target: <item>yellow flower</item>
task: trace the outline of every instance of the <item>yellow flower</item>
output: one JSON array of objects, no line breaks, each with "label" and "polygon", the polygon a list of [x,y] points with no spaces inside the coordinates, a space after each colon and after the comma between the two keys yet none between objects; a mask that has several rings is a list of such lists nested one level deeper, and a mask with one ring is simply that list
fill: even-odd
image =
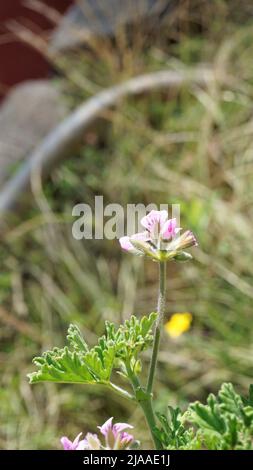
[{"label": "yellow flower", "polygon": [[192,321],[192,317],[191,313],[185,312],[183,313],[174,313],[171,317],[169,321],[164,325],[166,331],[169,335],[170,337],[175,338],[179,337],[181,334],[189,330]]}]

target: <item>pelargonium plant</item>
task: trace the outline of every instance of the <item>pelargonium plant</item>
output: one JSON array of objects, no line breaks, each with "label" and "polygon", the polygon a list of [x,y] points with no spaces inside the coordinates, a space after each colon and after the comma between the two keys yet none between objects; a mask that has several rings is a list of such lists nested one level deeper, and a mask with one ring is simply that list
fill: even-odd
[{"label": "pelargonium plant", "polygon": [[[165,307],[166,277],[166,266],[168,261],[186,260],[191,259],[191,255],[184,249],[197,245],[196,238],[189,230],[181,234],[181,230],[177,225],[176,219],[168,219],[168,211],[157,211],[153,210],[140,221],[145,231],[129,237],[122,237],[120,241],[121,247],[126,251],[135,255],[147,257],[158,263],[159,267],[159,289],[157,311],[138,319],[133,316],[117,329],[113,323],[105,322],[105,334],[98,340],[98,344],[90,349],[84,340],[78,327],[71,324],[68,331],[69,346],[62,349],[56,348],[33,360],[38,370],[28,375],[31,383],[46,381],[65,383],[81,383],[103,385],[108,387],[117,393],[137,403],[143,410],[155,447],[161,450],[162,446],[156,432],[156,420],[153,402],[153,390],[155,374]],[[98,437],[89,433],[81,440],[81,434],[72,442],[66,437],[62,437],[62,444],[64,449],[72,450],[110,448],[126,448],[132,444],[133,438],[128,435],[122,434],[122,425],[112,425],[111,420],[106,423],[100,429],[105,438],[105,444],[101,443]],[[152,346],[153,348],[150,364],[147,383],[143,385],[140,380],[141,366],[140,353]],[[118,369],[131,385],[132,391],[123,389],[111,381],[112,372],[114,368]],[[127,425],[123,425],[125,430]]]},{"label": "pelargonium plant", "polygon": [[[143,410],[155,449],[229,449],[252,448],[253,436],[253,386],[250,390],[250,397],[245,399],[236,394],[231,384],[223,384],[217,398],[210,394],[206,406],[198,403],[190,405],[188,410],[183,414],[178,408],[169,407],[168,415],[155,413],[153,392],[160,341],[164,320],[166,289],[166,271],[167,263],[173,261],[187,261],[193,258],[186,249],[197,246],[196,238],[190,230],[181,233],[181,228],[177,226],[177,219],[169,219],[166,211],[152,211],[142,219],[143,232],[119,239],[122,249],[129,253],[151,259],[159,265],[159,285],[157,310],[138,319],[134,315],[117,328],[113,323],[106,321],[104,335],[98,339],[97,345],[90,348],[84,339],[78,327],[70,324],[67,337],[69,345],[62,348],[55,348],[34,359],[37,371],[29,374],[30,383],[47,382],[90,384],[106,387],[123,397],[133,402]],[[76,450],[129,449],[136,445],[133,435],[125,431],[133,427],[123,422],[114,424],[112,417],[99,427],[99,435],[88,433],[81,439],[82,432],[72,441],[66,437],[62,437],[61,442],[64,450]],[[172,337],[176,337],[189,328],[192,316],[188,313],[181,315],[175,314],[165,327]],[[146,381],[142,380],[142,368],[141,353],[148,348],[152,348]],[[126,379],[129,387],[123,388],[112,381],[112,373],[115,369]]]}]

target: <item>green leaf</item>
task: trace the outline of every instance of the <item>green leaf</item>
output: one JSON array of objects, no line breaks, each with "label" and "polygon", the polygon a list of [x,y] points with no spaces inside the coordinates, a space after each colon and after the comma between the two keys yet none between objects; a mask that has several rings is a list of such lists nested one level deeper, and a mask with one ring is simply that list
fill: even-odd
[{"label": "green leaf", "polygon": [[228,413],[237,415],[238,417],[242,417],[243,411],[243,403],[241,397],[235,391],[232,384],[230,383],[224,383],[221,387],[221,388],[218,394],[218,400],[220,404],[220,408]]},{"label": "green leaf", "polygon": [[252,449],[253,435],[253,422],[252,389],[250,386],[249,399],[245,399],[238,394],[230,383],[224,383],[221,387],[216,398],[212,393],[208,398],[206,406],[198,402],[191,404],[186,414],[187,419],[196,426],[198,436],[202,441],[204,448],[220,450],[238,449]]},{"label": "green leaf", "polygon": [[124,353],[131,357],[136,357],[139,352],[144,350],[151,346],[153,340],[152,329],[157,317],[157,313],[153,312],[148,317],[146,316],[142,317],[141,320],[138,319],[134,316],[131,317],[130,320],[126,320],[125,324],[119,329],[122,335],[122,341]]},{"label": "green leaf", "polygon": [[109,363],[108,358],[112,355],[112,351],[106,352],[106,357],[103,364],[96,351],[92,350],[84,354],[81,354],[75,351],[71,351],[66,347],[63,349],[56,348],[52,351],[45,352],[41,357],[35,358],[33,362],[37,366],[39,370],[30,374],[29,373],[30,383],[35,383],[43,381],[47,381],[65,383],[84,383],[88,384],[99,383],[106,383],[109,381],[112,367],[110,367],[112,360]]},{"label": "green leaf", "polygon": [[87,352],[89,348],[88,347],[82,336],[80,329],[75,325],[71,324],[68,329],[68,332],[67,339],[71,347],[79,352]]},{"label": "green leaf", "polygon": [[249,402],[253,407],[253,384],[251,384],[249,388]]},{"label": "green leaf", "polygon": [[161,425],[161,428],[156,428],[155,433],[161,442],[163,446],[163,448],[168,449],[185,450],[196,449],[200,447],[200,445],[197,441],[193,433],[193,429],[185,427],[183,421],[183,416],[179,408],[175,408],[168,406],[168,414],[167,416],[161,413],[156,413],[158,419]]},{"label": "green leaf", "polygon": [[133,316],[117,329],[112,323],[107,322],[105,333],[98,341],[97,345],[90,349],[84,340],[78,327],[74,325],[69,326],[67,338],[70,346],[62,349],[55,348],[51,351],[47,351],[40,357],[36,357],[33,362],[37,366],[38,370],[29,375],[30,383],[45,381],[70,383],[103,384],[109,384],[113,368],[121,367],[123,374],[126,374],[125,361],[131,362],[135,368],[135,373],[140,373],[141,369],[141,363],[137,357],[138,353],[142,351],[152,344],[152,327],[157,317],[157,313],[151,313],[148,317],[144,316],[140,320]]},{"label": "green leaf", "polygon": [[253,385],[251,384],[249,388],[249,397],[242,397],[242,400],[244,405],[248,405],[253,407]]},{"label": "green leaf", "polygon": [[67,346],[63,349],[55,348],[51,351],[46,352],[40,357],[36,357],[33,361],[39,370],[29,375],[30,382],[33,383],[44,381],[48,381],[70,383],[81,383],[92,384],[97,383],[104,384],[109,383],[115,357],[115,345],[107,343],[101,344],[89,350],[77,326],[71,325],[69,326],[67,338],[73,350],[69,349]]},{"label": "green leaf", "polygon": [[[110,341],[115,345],[117,357],[123,360],[137,358],[139,352],[143,351],[152,345],[153,338],[152,329],[157,317],[157,313],[153,312],[148,316],[145,316],[139,319],[133,316],[116,330],[115,325],[106,321],[106,334],[99,340],[107,342]],[[138,368],[141,369],[139,364]]]},{"label": "green leaf", "polygon": [[[249,398],[243,398],[238,394],[230,383],[223,383],[217,396],[210,394],[207,399],[207,403],[203,404],[196,402],[190,405],[183,415],[179,408],[174,409],[170,406],[168,416],[158,413],[156,414],[161,425],[155,431],[157,437],[161,442],[164,449],[187,450],[207,449],[212,450],[253,450],[253,406],[252,395],[253,391],[251,386],[249,392]],[[188,426],[193,423],[193,427]]]},{"label": "green leaf", "polygon": [[218,406],[213,395],[208,396],[208,405],[202,405],[201,403],[197,402],[191,405],[192,415],[192,422],[193,422],[201,427],[221,433],[221,434],[225,432],[226,428],[225,422],[221,414]]}]

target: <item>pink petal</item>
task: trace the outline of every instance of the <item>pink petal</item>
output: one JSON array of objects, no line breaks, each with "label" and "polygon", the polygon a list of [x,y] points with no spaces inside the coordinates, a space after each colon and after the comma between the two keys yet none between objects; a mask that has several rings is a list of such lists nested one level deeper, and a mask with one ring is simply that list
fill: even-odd
[{"label": "pink petal", "polygon": [[128,236],[124,236],[119,239],[119,243],[120,243],[122,249],[126,251],[128,251],[130,252],[135,250],[133,246],[130,241],[130,238]]},{"label": "pink petal", "polygon": [[73,450],[73,442],[69,440],[66,436],[65,436],[61,438],[61,443],[63,447],[64,450]]},{"label": "pink petal", "polygon": [[79,443],[80,438],[82,434],[82,432],[78,434],[78,435],[73,442],[73,445],[75,448],[76,449]]},{"label": "pink petal", "polygon": [[[118,433],[122,433],[125,429],[133,429],[133,426],[126,423],[115,423],[117,424],[113,425],[113,431],[115,431],[118,435]],[[125,434],[127,434],[126,432]]]},{"label": "pink petal", "polygon": [[160,224],[162,227],[168,218],[168,212],[165,210],[159,211],[160,213]]},{"label": "pink petal", "polygon": [[130,237],[130,242],[131,240],[131,239],[143,241],[145,242],[150,240],[150,234],[146,231],[138,233],[135,234]]},{"label": "pink petal", "polygon": [[166,221],[162,227],[161,232],[160,232],[163,239],[169,239],[175,236],[177,232],[176,228],[177,222],[176,218],[174,218]]},{"label": "pink petal", "polygon": [[91,449],[96,450],[100,450],[101,448],[101,443],[97,435],[95,434],[88,433],[86,436],[87,442],[89,445]]},{"label": "pink petal", "polygon": [[163,225],[167,219],[168,215],[167,211],[165,210],[160,211],[152,210],[149,214],[145,216],[141,219],[141,223],[145,229],[146,228],[149,232],[151,232],[155,229],[158,224],[160,224],[160,226],[164,226]]},{"label": "pink petal", "polygon": [[63,446],[64,450],[76,450],[78,447],[80,443],[79,442],[80,438],[82,434],[83,433],[79,433],[79,434],[72,443],[72,441],[71,441],[65,436],[61,438],[61,442]]},{"label": "pink petal", "polygon": [[198,242],[194,234],[189,230],[187,230],[184,235],[185,235],[186,238],[191,245],[192,246],[198,246]]},{"label": "pink petal", "polygon": [[98,426],[98,428],[103,435],[106,436],[111,429],[112,429],[112,425],[113,417],[109,418],[102,426]]},{"label": "pink petal", "polygon": [[87,433],[84,440],[79,443],[77,450],[100,450],[101,446],[101,444],[96,434],[88,433]]},{"label": "pink petal", "polygon": [[90,448],[87,440],[85,439],[81,440],[78,444],[78,445],[75,450],[89,450]]},{"label": "pink petal", "polygon": [[130,253],[137,254],[143,254],[132,245],[131,240],[132,239],[143,241],[148,241],[150,238],[148,232],[140,232],[142,233],[137,233],[131,236],[132,237],[125,236],[120,238],[119,241],[122,249]]},{"label": "pink petal", "polygon": [[192,246],[198,246],[198,243],[196,238],[194,234],[189,230],[188,230],[185,232],[179,237],[175,239],[169,244],[169,248],[170,250],[174,250],[181,251]]},{"label": "pink petal", "polygon": [[121,436],[121,443],[125,445],[127,445],[133,441],[134,439],[133,435],[131,435],[127,433],[123,432]]}]

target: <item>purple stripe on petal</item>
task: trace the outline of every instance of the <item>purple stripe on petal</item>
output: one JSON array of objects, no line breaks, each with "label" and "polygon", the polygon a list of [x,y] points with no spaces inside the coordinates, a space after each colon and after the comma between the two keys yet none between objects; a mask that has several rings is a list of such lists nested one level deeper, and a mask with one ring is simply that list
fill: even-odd
[{"label": "purple stripe on petal", "polygon": [[109,418],[102,426],[98,426],[98,428],[103,435],[106,436],[108,432],[112,429],[112,425],[113,417]]},{"label": "purple stripe on petal", "polygon": [[80,438],[82,434],[83,433],[79,433],[79,435],[75,438],[73,442],[71,441],[65,436],[61,438],[61,442],[64,450],[77,450],[82,441],[80,443]]},{"label": "purple stripe on petal", "polygon": [[152,210],[150,213],[142,218],[141,221],[142,226],[148,230],[150,232],[154,232],[155,230],[158,225],[163,226],[163,225],[167,219],[168,215],[167,211],[163,210],[164,211],[158,211]]},{"label": "purple stripe on petal", "polygon": [[115,433],[120,433],[124,431],[126,429],[133,429],[133,426],[126,423],[117,423],[113,425],[113,431],[117,432]]},{"label": "purple stripe on petal", "polygon": [[64,450],[73,450],[73,442],[69,440],[66,436],[65,436],[60,439],[62,440],[60,440]]}]

